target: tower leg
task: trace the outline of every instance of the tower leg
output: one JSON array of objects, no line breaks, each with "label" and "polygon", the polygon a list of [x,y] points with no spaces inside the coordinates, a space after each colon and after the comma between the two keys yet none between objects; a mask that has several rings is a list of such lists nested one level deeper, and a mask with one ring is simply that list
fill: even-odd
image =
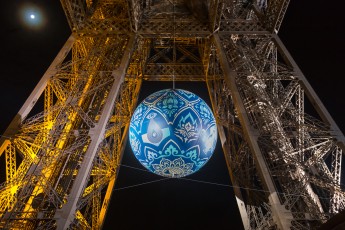
[{"label": "tower leg", "polygon": [[57,211],[55,217],[57,220],[57,229],[60,230],[67,229],[75,217],[74,215],[76,211],[77,207],[77,203],[81,196],[81,194],[86,185],[88,177],[92,166],[93,160],[99,147],[99,145],[105,136],[106,126],[111,116],[112,109],[114,108],[115,103],[115,99],[117,98],[121,84],[123,83],[126,71],[130,61],[134,46],[135,41],[135,37],[133,35],[128,42],[127,47],[123,55],[120,66],[112,74],[114,81],[108,96],[104,107],[99,120],[95,127],[89,131],[89,135],[91,138],[91,142],[86,153],[77,176],[75,180],[70,193],[67,199],[67,203],[65,203],[61,209]]},{"label": "tower leg", "polygon": [[272,212],[272,216],[276,223],[279,229],[290,229],[292,216],[284,207],[281,203],[277,195],[277,191],[275,187],[267,167],[261,151],[257,141],[258,134],[256,133],[257,131],[251,126],[241,97],[235,81],[236,76],[236,72],[230,68],[225,55],[218,35],[214,35],[214,40],[216,48],[218,52],[220,64],[224,72],[225,81],[227,85],[230,90],[232,98],[234,102],[240,120],[243,128],[243,131],[248,142],[251,150],[255,157],[260,175],[266,188],[269,192],[269,197],[268,195],[269,202]]}]

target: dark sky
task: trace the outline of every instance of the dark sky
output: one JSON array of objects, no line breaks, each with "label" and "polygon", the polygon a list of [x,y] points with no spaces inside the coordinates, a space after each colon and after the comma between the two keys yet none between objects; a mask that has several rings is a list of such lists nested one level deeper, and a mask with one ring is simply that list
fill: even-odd
[{"label": "dark sky", "polygon": [[[117,189],[114,193],[106,222],[105,230],[116,224],[120,229],[152,228],[157,229],[240,229],[240,222],[237,208],[234,204],[233,194],[230,187],[213,185],[183,180],[167,180],[126,189],[120,189],[127,186],[156,180],[161,178],[150,173],[128,168],[122,167],[118,178]],[[68,26],[58,0],[16,1],[5,0],[0,10],[2,25],[0,37],[1,41],[0,63],[1,67],[0,86],[0,131],[3,131],[17,112],[70,34]],[[303,1],[292,0],[280,31],[279,35],[313,87],[341,129],[345,132],[345,113],[344,88],[345,78],[343,72],[345,65],[345,15],[341,7],[336,4],[327,4],[326,0]],[[229,184],[227,169],[219,144],[214,155],[204,168],[187,178],[221,184]],[[46,23],[43,28],[35,29],[24,26],[21,22],[19,12],[20,8],[27,2],[35,4],[41,8],[45,15]],[[127,147],[122,163],[138,168],[142,168]],[[202,84],[194,83],[189,84],[177,83],[176,87],[192,91],[196,88],[206,87]],[[154,91],[161,87],[166,89],[172,85],[150,83],[150,90]]]}]

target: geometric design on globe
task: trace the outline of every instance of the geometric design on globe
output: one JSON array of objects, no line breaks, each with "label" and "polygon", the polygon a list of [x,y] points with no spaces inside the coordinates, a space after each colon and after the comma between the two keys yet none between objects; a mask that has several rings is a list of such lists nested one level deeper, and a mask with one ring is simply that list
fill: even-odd
[{"label": "geometric design on globe", "polygon": [[129,137],[131,147],[135,156],[144,167],[156,174],[167,177],[183,177],[191,174],[203,167],[213,154],[217,140],[217,131],[216,122],[212,112],[208,105],[199,97],[191,92],[180,89],[166,89],[154,93],[149,96],[140,103],[134,112],[130,122]]}]

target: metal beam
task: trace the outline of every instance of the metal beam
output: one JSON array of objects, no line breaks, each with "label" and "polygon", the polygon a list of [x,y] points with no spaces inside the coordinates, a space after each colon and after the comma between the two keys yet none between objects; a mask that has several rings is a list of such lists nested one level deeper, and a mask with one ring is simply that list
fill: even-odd
[{"label": "metal beam", "polygon": [[274,34],[272,36],[278,48],[284,56],[283,57],[293,68],[298,77],[298,79],[306,94],[308,98],[324,122],[330,125],[330,132],[333,137],[336,138],[339,144],[343,151],[345,151],[345,139],[344,135],[322,102],[298,66],[285,46],[282,42],[278,35]]},{"label": "metal beam", "polygon": [[[53,61],[44,74],[34,89],[9,125],[0,139],[0,147],[8,137],[12,137],[18,130],[20,125],[30,112],[42,94],[47,85],[50,78],[56,74],[59,68],[58,67],[64,60],[73,46],[75,39],[73,33],[68,39]],[[2,151],[0,155],[1,156]]]},{"label": "metal beam", "polygon": [[84,188],[87,182],[88,177],[92,167],[93,160],[95,156],[99,146],[104,137],[107,123],[111,116],[111,112],[114,107],[114,103],[117,96],[119,92],[120,86],[124,80],[126,70],[129,64],[130,58],[132,54],[135,42],[135,37],[133,34],[127,44],[127,47],[123,55],[119,68],[113,72],[114,81],[106,101],[105,105],[103,109],[99,120],[93,129],[90,129],[89,134],[91,142],[86,152],[82,162],[81,167],[75,180],[72,188],[67,200],[67,203],[63,205],[62,209],[56,211],[55,218],[57,221],[57,230],[62,230],[67,229],[75,217],[75,213],[77,208],[77,203],[80,198]]},{"label": "metal beam", "polygon": [[246,111],[235,80],[237,75],[235,71],[231,69],[227,61],[226,55],[224,53],[219,36],[216,33],[214,36],[214,40],[221,65],[224,72],[224,75],[227,85],[231,92],[232,97],[234,101],[243,129],[245,135],[251,149],[251,150],[255,157],[257,164],[259,172],[263,180],[265,186],[269,193],[268,199],[271,206],[272,214],[274,219],[276,223],[280,229],[286,230],[290,229],[291,225],[292,215],[289,211],[285,209],[280,200],[277,193],[278,192],[274,185],[274,184],[262,153],[258,144],[258,135],[257,131],[250,124],[248,116]]}]

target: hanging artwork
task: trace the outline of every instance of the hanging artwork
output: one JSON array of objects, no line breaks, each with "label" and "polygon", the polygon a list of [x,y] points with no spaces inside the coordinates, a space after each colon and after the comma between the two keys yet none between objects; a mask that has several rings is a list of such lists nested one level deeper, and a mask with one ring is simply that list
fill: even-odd
[{"label": "hanging artwork", "polygon": [[217,140],[217,131],[216,122],[211,110],[205,102],[198,96],[190,92],[179,89],[166,89],[157,92],[149,96],[142,102],[137,107],[131,119],[129,133],[129,138],[131,147],[135,156],[144,167],[156,174],[168,177],[183,177],[198,171],[211,157],[215,148]]}]

